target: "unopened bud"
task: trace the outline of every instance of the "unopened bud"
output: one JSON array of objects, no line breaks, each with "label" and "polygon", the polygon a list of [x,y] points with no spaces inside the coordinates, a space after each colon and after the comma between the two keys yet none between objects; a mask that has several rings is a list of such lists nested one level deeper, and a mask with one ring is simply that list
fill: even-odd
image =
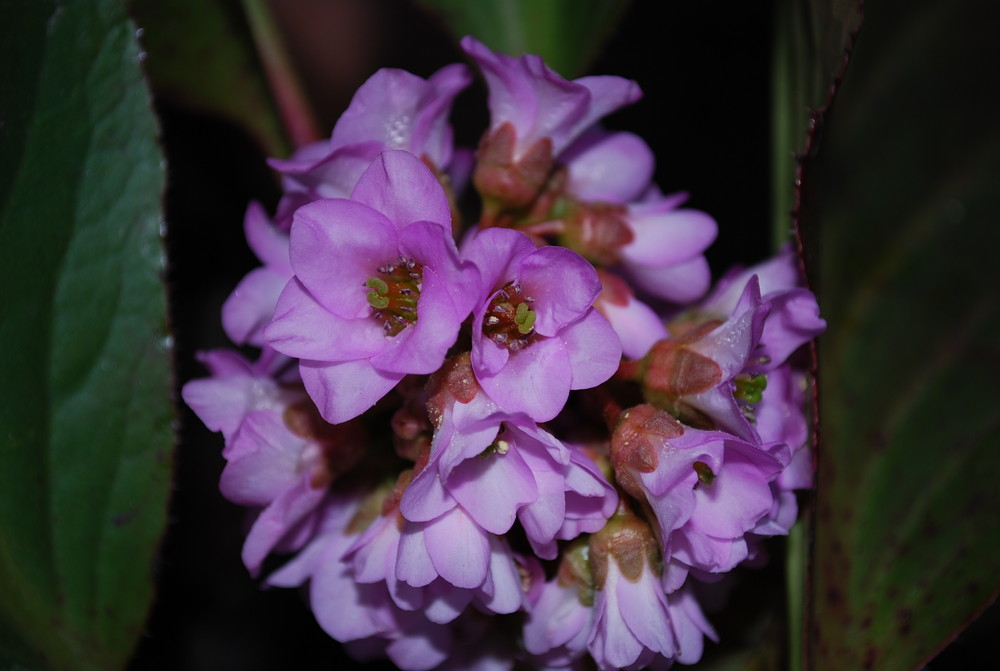
[{"label": "unopened bud", "polygon": [[432,375],[427,384],[427,413],[434,426],[440,426],[446,408],[453,402],[470,403],[476,396],[480,389],[471,365],[471,359],[468,351],[445,360],[441,368]]},{"label": "unopened bud", "polygon": [[608,266],[618,264],[621,259],[621,248],[634,240],[634,234],[624,218],[627,212],[625,206],[612,203],[586,203],[575,201],[569,201],[562,204],[563,213],[561,217],[564,225],[558,239],[559,244],[576,252],[596,265]]},{"label": "unopened bud", "polygon": [[642,489],[636,481],[636,473],[649,473],[654,471],[659,464],[658,452],[666,442],[683,434],[684,428],[675,418],[666,412],[648,404],[643,404],[625,411],[621,416],[612,436],[610,451],[617,482],[627,492],[634,497],[641,500],[644,496]]},{"label": "unopened bud", "polygon": [[610,568],[610,561],[614,561],[623,577],[633,583],[639,581],[646,565],[658,572],[660,553],[657,541],[647,523],[640,519],[624,506],[620,506],[618,511],[601,530],[592,535],[589,540],[590,562],[595,589],[603,590]]},{"label": "unopened bud", "polygon": [[484,136],[477,151],[477,165],[472,179],[484,202],[484,226],[496,225],[500,213],[512,210],[523,211],[530,207],[545,185],[553,166],[552,143],[550,138],[541,138],[515,159],[516,130],[511,123],[506,123]]}]

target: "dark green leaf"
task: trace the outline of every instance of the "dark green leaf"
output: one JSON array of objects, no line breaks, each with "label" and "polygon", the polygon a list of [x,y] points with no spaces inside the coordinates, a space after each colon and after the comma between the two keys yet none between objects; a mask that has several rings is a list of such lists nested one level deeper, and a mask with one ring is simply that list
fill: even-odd
[{"label": "dark green leaf", "polygon": [[773,235],[778,247],[788,239],[791,231],[791,213],[795,205],[796,158],[805,154],[810,126],[820,121],[819,116],[827,107],[847,65],[852,44],[861,23],[861,0],[780,0],[777,4],[773,80],[772,84],[774,98],[772,136],[773,140],[772,197]]},{"label": "dark green leaf", "polygon": [[0,2],[0,59],[4,84],[0,89],[0,199],[0,490],[0,662],[5,668],[112,669],[123,667],[140,633],[151,598],[153,561],[164,523],[171,462],[169,347],[166,325],[159,201],[164,175],[133,25],[118,0],[64,3]]},{"label": "dark green leaf", "polygon": [[1000,13],[996,3],[887,0],[870,7],[848,71],[824,128],[819,152],[805,164],[802,224],[808,253],[817,260],[814,282],[830,330],[820,340],[821,445],[819,454],[810,640],[812,669],[914,670],[944,646],[996,594],[1000,581],[996,562],[1000,552],[1000,421],[996,390],[1000,372],[1000,277],[995,268],[1000,239],[1000,95],[993,75],[1000,66],[1000,44],[994,36]]},{"label": "dark green leaf", "polygon": [[204,112],[215,114],[240,126],[253,136],[265,152],[273,156],[287,156],[288,144],[274,102],[256,57],[254,47],[238,2],[231,0],[132,0],[131,11],[143,31],[142,43],[147,53],[145,64],[156,93]]},{"label": "dark green leaf", "polygon": [[493,49],[515,56],[527,53],[540,54],[551,68],[570,79],[582,74],[620,18],[628,4],[627,0],[421,0],[424,5],[438,13],[456,36],[473,35]]}]

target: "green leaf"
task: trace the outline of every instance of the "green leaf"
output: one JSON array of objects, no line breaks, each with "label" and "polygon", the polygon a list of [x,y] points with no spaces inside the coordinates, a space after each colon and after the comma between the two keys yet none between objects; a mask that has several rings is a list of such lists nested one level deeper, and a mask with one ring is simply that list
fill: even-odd
[{"label": "green leaf", "polygon": [[996,390],[1000,374],[1000,275],[996,272],[1000,211],[1000,94],[991,77],[1000,65],[1000,44],[995,37],[1000,11],[996,3],[885,0],[869,11],[846,77],[825,124],[819,152],[804,165],[802,226],[808,254],[816,259],[814,284],[830,330],[819,341],[821,423],[809,641],[811,669],[912,670],[924,664],[996,595],[1000,584],[995,562],[1000,553],[1000,422]]},{"label": "green leaf", "polygon": [[773,235],[776,245],[780,246],[789,239],[796,198],[797,158],[805,155],[810,129],[822,121],[821,114],[827,108],[847,66],[851,49],[862,19],[861,0],[782,0],[776,4],[776,35],[773,62],[772,85],[773,96],[772,137],[772,201]]},{"label": "green leaf", "polygon": [[69,2],[0,2],[0,120],[0,306],[0,604],[0,663],[4,668],[111,669],[123,667],[141,632],[152,594],[154,557],[163,528],[172,457],[169,355],[162,270],[160,195],[165,181],[135,31],[119,0]]},{"label": "green leaf", "polygon": [[213,114],[233,122],[247,131],[269,156],[287,156],[289,147],[276,106],[255,54],[255,49],[238,0],[133,0],[129,8],[143,32],[141,41],[147,53],[144,64],[157,94],[202,112]]},{"label": "green leaf", "polygon": [[565,77],[573,78],[581,75],[618,22],[628,5],[628,0],[421,0],[422,4],[439,14],[455,36],[472,35],[493,49],[515,56],[526,53],[539,54],[551,68]]}]

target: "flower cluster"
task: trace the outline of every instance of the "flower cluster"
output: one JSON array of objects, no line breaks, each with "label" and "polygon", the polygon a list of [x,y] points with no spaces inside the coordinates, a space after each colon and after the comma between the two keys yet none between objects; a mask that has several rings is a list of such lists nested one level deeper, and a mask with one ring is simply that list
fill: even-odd
[{"label": "flower cluster", "polygon": [[[270,586],[308,586],[309,602],[321,627],[361,659],[385,655],[403,669],[581,668],[591,657],[599,669],[658,667],[697,661],[713,630],[700,609],[694,588],[755,555],[761,538],[787,532],[797,515],[794,490],[810,486],[811,467],[804,407],[807,377],[792,355],[825,327],[788,251],[757,267],[729,272],[713,287],[704,252],[717,233],[709,215],[683,206],[684,195],[664,195],[652,181],[654,157],[640,137],[602,128],[600,118],[640,97],[636,83],[616,77],[560,78],[535,55],[511,59],[467,37],[461,44],[488,83],[491,122],[475,154],[455,148],[448,120],[453,100],[473,79],[466,65],[448,66],[426,80],[399,70],[381,70],[362,86],[327,141],[302,148],[291,159],[271,162],[284,179],[284,196],[273,218],[253,203],[244,218],[247,241],[262,263],[241,281],[223,307],[222,324],[234,343],[260,350],[256,362],[226,350],[201,355],[211,377],[187,382],[182,395],[206,425],[225,437],[222,494],[253,512],[242,558],[254,576],[272,552],[291,558],[265,579]],[[471,227],[462,224],[459,204],[467,185],[477,192],[482,209]]]}]

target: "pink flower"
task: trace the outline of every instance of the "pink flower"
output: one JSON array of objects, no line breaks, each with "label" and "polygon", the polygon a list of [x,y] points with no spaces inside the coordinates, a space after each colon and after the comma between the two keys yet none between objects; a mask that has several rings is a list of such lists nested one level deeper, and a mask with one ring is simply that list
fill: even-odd
[{"label": "pink flower", "polygon": [[555,579],[546,582],[541,586],[525,620],[523,631],[524,649],[546,668],[562,668],[571,666],[586,653],[587,644],[593,625],[593,579],[589,567],[587,542],[577,541],[564,549]]},{"label": "pink flower", "polygon": [[360,415],[394,387],[405,374],[428,374],[440,367],[465,317],[469,314],[478,279],[475,269],[460,261],[450,233],[450,207],[438,181],[418,159],[405,151],[384,152],[361,177],[350,199],[330,199],[312,203],[297,210],[291,233],[291,263],[296,275],[279,297],[273,320],[264,333],[272,347],[299,360],[303,382],[327,421],[338,423]]},{"label": "pink flower", "polygon": [[724,322],[712,321],[689,325],[678,337],[665,339],[655,343],[643,359],[629,366],[641,382],[646,399],[658,407],[667,409],[687,423],[702,428],[718,428],[750,441],[759,441],[751,419],[751,410],[763,381],[748,374],[748,370],[755,359],[760,339],[771,305],[761,300],[757,281],[753,278],[742,295],[730,318]]},{"label": "pink flower", "polygon": [[468,35],[461,42],[463,48],[481,69],[489,89],[489,106],[491,114],[491,132],[509,123],[517,133],[512,159],[516,161],[537,142],[547,140],[551,146],[551,155],[556,156],[584,131],[602,117],[638,99],[642,93],[635,82],[614,76],[594,76],[567,81],[547,67],[538,55],[526,55],[516,58],[494,52]]},{"label": "pink flower", "polygon": [[774,497],[770,484],[779,474],[788,458],[787,446],[778,443],[761,450],[757,445],[719,431],[704,431],[684,427],[666,413],[647,405],[641,405],[624,412],[612,438],[612,457],[619,483],[636,498],[647,500],[656,517],[665,558],[711,573],[729,571],[748,556],[746,537],[772,509]]},{"label": "pink flower", "polygon": [[536,247],[526,235],[509,229],[487,229],[480,232],[464,249],[464,256],[472,261],[480,271],[482,282],[473,317],[472,365],[479,383],[493,401],[510,413],[522,412],[537,421],[547,421],[556,416],[566,402],[570,390],[591,388],[607,380],[617,369],[621,356],[621,343],[606,319],[592,307],[602,288],[593,267],[578,255],[560,247]]},{"label": "pink flower", "polygon": [[741,297],[752,283],[758,284],[761,300],[770,304],[771,308],[763,327],[759,345],[755,351],[756,360],[750,363],[754,371],[763,372],[772,370],[786,361],[796,349],[821,334],[826,329],[826,323],[819,315],[819,308],[814,295],[804,287],[797,266],[797,262],[791,247],[786,245],[778,255],[758,265],[745,269],[734,269],[727,273],[698,307],[701,314],[715,318],[725,319],[736,313],[741,302]]},{"label": "pink flower", "polygon": [[384,582],[359,580],[345,556],[357,540],[360,529],[355,528],[363,514],[361,510],[365,498],[354,491],[331,496],[321,510],[321,521],[311,542],[292,560],[268,578],[267,583],[274,586],[295,587],[309,580],[309,602],[318,623],[333,639],[350,644],[347,650],[358,653],[360,657],[387,656],[400,668],[409,671],[425,671],[436,667],[447,659],[454,641],[450,627],[429,620],[421,614],[401,609],[392,600]]},{"label": "pink flower", "polygon": [[471,73],[465,65],[453,64],[443,68],[426,80],[400,69],[382,69],[369,78],[356,92],[348,108],[337,122],[330,139],[300,149],[288,160],[271,159],[270,165],[283,174],[285,195],[278,209],[278,221],[288,220],[297,207],[319,199],[348,197],[360,177],[378,155],[386,150],[406,150],[427,162],[442,173],[451,166],[453,153],[453,133],[447,120],[453,100],[471,82]]},{"label": "pink flower", "polygon": [[646,524],[630,513],[620,513],[610,520],[607,526],[590,538],[590,564],[593,574],[594,596],[594,622],[586,645],[599,669],[606,671],[614,669],[641,669],[653,664],[662,666],[678,654],[678,644],[674,634],[669,606],[655,568],[659,555],[655,540]]},{"label": "pink flower", "polygon": [[441,579],[462,590],[469,590],[484,607],[495,613],[512,613],[523,607],[525,597],[521,587],[517,561],[503,538],[486,532],[460,507],[455,507],[429,522],[406,522],[401,531],[395,569],[397,579],[413,587],[424,588]]},{"label": "pink flower", "polygon": [[708,289],[711,275],[704,252],[717,236],[717,222],[704,212],[680,207],[687,196],[682,193],[664,197],[652,182],[653,156],[646,143],[631,133],[605,131],[596,127],[589,130],[558,158],[568,171],[564,197],[568,200],[559,238],[561,243],[579,252],[592,261],[609,266],[620,266],[627,277],[649,295],[679,303],[689,302],[698,298]]},{"label": "pink flower", "polygon": [[293,274],[289,259],[289,241],[287,232],[281,230],[271,222],[260,204],[253,201],[248,207],[244,219],[245,236],[251,249],[263,265],[253,270],[243,278],[224,303],[222,310],[222,323],[227,336],[236,344],[248,344],[259,347],[264,345],[263,329],[272,317],[278,297]]},{"label": "pink flower", "polygon": [[524,416],[504,412],[474,385],[469,396],[449,400],[443,404],[426,464],[417,473],[402,496],[401,510],[407,521],[429,522],[458,507],[481,528],[492,534],[506,534],[519,519],[536,555],[548,559],[556,557],[556,539],[568,540],[584,532],[597,531],[614,511],[617,501],[615,491],[589,459],[577,450],[564,444]]},{"label": "pink flower", "polygon": [[266,351],[261,363],[250,365],[237,355],[223,352],[210,352],[204,357],[216,377],[188,382],[181,393],[210,428],[222,430],[227,442],[222,455],[228,460],[220,480],[220,491],[231,501],[258,510],[243,547],[243,560],[252,575],[258,572],[265,557],[274,549],[295,550],[310,538],[318,507],[324,499],[331,482],[355,464],[367,447],[363,434],[355,424],[332,426],[322,421],[311,401],[301,388],[281,385],[268,374],[267,362],[284,359]]},{"label": "pink flower", "polygon": [[[251,363],[235,351],[215,350],[198,354],[198,358],[210,372],[211,377],[192,380],[186,383],[182,390],[182,398],[210,430],[222,433],[227,445],[223,452],[224,457],[233,436],[248,415],[254,411],[265,410],[280,414],[290,405],[305,398],[301,389],[283,383],[298,380],[291,360],[266,347],[257,362]],[[295,376],[289,377],[289,368]]]}]

